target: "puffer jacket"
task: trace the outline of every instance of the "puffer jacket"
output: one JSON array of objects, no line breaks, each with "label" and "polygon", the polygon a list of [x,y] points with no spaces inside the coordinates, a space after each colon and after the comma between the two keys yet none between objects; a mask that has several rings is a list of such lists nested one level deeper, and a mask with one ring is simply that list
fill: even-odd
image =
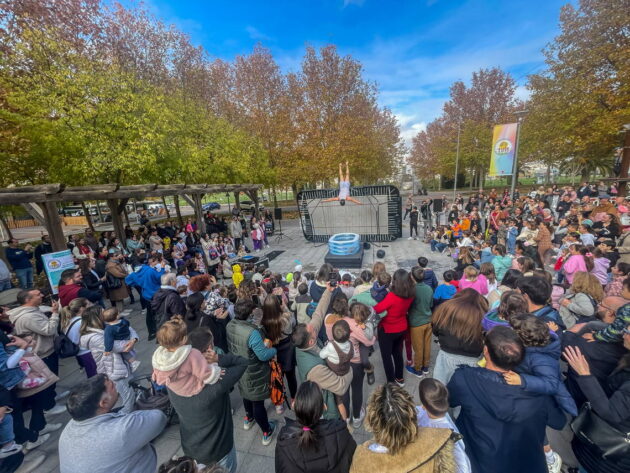
[{"label": "puffer jacket", "polygon": [[515,369],[521,376],[523,390],[534,393],[553,395],[557,403],[565,412],[575,416],[577,415],[577,408],[575,402],[562,381],[559,362],[561,351],[561,341],[555,333],[551,333],[551,340],[549,344],[543,347],[527,347],[525,351],[525,355],[524,359],[519,366]]},{"label": "puffer jacket", "polygon": [[286,418],[286,424],[280,431],[276,445],[275,456],[275,473],[348,473],[357,444],[349,432],[345,423],[340,420],[322,420],[312,428],[317,436],[316,449],[300,449],[297,444],[303,429],[294,419]]},{"label": "puffer jacket", "polygon": [[[104,343],[104,331],[100,329],[90,328],[87,333],[81,336],[80,341],[80,347],[90,351],[97,366],[97,372],[100,374],[105,374],[113,381],[119,380],[129,377],[131,373],[130,367],[121,355],[128,341],[124,340],[118,340],[114,341],[113,349],[110,355],[104,355],[105,350]],[[134,329],[130,326],[130,339],[139,338]]]},{"label": "puffer jacket", "polygon": [[184,345],[173,351],[170,351],[163,347],[158,347],[152,356],[153,378],[158,384],[167,386],[172,391],[179,396],[188,397],[198,394],[206,384],[213,384],[218,381],[221,371],[217,363],[209,364],[201,353],[190,345]]}]

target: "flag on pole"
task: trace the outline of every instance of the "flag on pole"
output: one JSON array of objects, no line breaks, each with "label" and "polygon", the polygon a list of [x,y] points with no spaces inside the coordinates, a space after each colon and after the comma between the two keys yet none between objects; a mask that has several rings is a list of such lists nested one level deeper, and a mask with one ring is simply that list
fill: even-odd
[{"label": "flag on pole", "polygon": [[496,125],[494,128],[492,148],[491,159],[489,173],[489,177],[496,177],[512,175],[513,171],[513,164],[516,146],[517,123],[509,123],[511,124]]}]

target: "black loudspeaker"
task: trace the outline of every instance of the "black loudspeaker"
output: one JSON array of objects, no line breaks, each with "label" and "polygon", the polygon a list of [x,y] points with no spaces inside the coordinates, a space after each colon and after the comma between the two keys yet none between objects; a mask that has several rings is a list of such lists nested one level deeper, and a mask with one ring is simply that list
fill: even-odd
[{"label": "black loudspeaker", "polygon": [[376,252],[376,256],[381,259],[385,257],[385,251],[381,249],[380,249]]},{"label": "black loudspeaker", "polygon": [[277,220],[282,220],[282,214],[283,216],[282,208],[277,207],[275,208],[274,209],[274,219]]},{"label": "black loudspeaker", "polygon": [[433,202],[433,211],[436,212],[442,212],[443,210],[443,199],[434,199]]}]

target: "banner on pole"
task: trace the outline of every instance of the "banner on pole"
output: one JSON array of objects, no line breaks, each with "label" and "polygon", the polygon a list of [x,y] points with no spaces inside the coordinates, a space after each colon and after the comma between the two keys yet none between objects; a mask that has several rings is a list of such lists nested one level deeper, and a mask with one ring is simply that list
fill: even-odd
[{"label": "banner on pole", "polygon": [[58,294],[58,288],[61,274],[64,270],[75,267],[74,259],[71,250],[63,250],[63,251],[45,254],[42,255],[42,259],[47,277],[49,281],[54,294]]},{"label": "banner on pole", "polygon": [[489,173],[489,177],[496,177],[512,175],[513,171],[513,165],[516,146],[517,123],[509,123],[511,124],[497,125],[494,128],[491,158]]}]

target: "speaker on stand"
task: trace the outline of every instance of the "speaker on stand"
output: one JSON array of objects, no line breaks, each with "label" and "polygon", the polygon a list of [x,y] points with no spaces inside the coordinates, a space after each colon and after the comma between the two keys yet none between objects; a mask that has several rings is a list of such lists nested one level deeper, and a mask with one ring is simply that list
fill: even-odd
[{"label": "speaker on stand", "polygon": [[276,237],[274,241],[278,241],[285,237],[289,239],[293,239],[288,236],[282,231],[282,226],[283,212],[282,208],[276,207],[274,209],[274,220],[278,222],[278,231],[274,233]]}]

